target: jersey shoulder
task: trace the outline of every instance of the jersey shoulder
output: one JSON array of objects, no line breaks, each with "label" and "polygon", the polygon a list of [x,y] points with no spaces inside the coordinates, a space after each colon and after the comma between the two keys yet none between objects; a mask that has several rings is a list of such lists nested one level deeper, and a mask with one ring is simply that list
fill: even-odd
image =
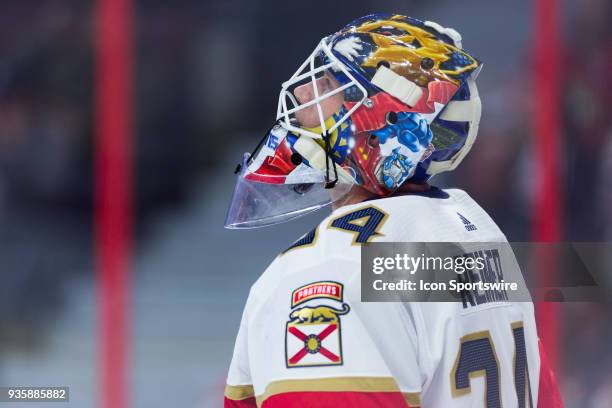
[{"label": "jersey shoulder", "polygon": [[360,272],[361,245],[373,242],[502,242],[506,240],[504,235],[487,213],[464,191],[457,189],[442,189],[433,186],[427,193],[409,194],[371,200],[338,208],[312,229],[301,236],[277,256],[253,287],[252,294],[273,294],[281,282],[296,282],[296,288],[301,281],[343,281],[354,278]]},{"label": "jersey shoulder", "polygon": [[428,192],[400,195],[368,201],[338,209],[326,220],[327,232],[328,240],[330,245],[336,242],[346,245],[346,232],[353,234],[353,246],[370,242],[443,242],[506,241],[505,236],[485,210],[465,191],[458,189],[441,189],[433,186]]}]

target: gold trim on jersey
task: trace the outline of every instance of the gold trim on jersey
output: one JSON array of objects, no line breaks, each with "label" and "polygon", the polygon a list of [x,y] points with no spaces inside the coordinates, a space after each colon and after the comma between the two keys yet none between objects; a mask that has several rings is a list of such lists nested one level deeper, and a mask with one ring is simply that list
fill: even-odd
[{"label": "gold trim on jersey", "polygon": [[302,379],[274,381],[268,384],[263,394],[256,397],[257,405],[261,406],[265,400],[272,396],[285,393],[294,392],[395,392],[402,393],[405,400],[411,408],[420,407],[420,393],[416,392],[413,393],[401,392],[395,380],[391,377],[333,377],[331,378]]},{"label": "gold trim on jersey", "polygon": [[409,406],[411,408],[419,408],[421,405],[421,394],[417,392],[413,393],[404,392],[402,393],[406,402]]},{"label": "gold trim on jersey", "polygon": [[252,385],[238,385],[234,386],[230,385],[226,385],[224,394],[228,399],[235,400],[242,400],[250,398],[255,396],[254,389]]}]

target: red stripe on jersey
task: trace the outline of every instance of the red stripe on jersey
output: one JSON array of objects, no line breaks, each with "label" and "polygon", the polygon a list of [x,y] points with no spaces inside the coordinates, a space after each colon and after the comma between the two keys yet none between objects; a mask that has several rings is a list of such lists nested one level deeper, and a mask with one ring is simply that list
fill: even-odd
[{"label": "red stripe on jersey", "polygon": [[273,395],[264,400],[260,408],[327,408],[331,407],[338,408],[381,408],[385,407],[404,408],[410,408],[401,392],[314,392],[291,392]]},{"label": "red stripe on jersey", "polygon": [[563,404],[558,386],[557,384],[556,377],[549,364],[541,341],[539,341],[540,367],[540,375],[537,408],[563,408]]},{"label": "red stripe on jersey", "polygon": [[224,399],[224,408],[257,408],[257,405],[255,397],[252,397],[241,400],[233,400],[226,397]]}]

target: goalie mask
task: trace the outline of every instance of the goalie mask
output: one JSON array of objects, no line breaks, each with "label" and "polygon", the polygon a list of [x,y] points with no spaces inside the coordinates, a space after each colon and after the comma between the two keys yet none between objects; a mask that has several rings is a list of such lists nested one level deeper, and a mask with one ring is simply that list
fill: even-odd
[{"label": "goalie mask", "polygon": [[274,224],[300,216],[343,198],[357,184],[377,196],[388,196],[406,181],[423,182],[438,173],[454,169],[470,150],[476,136],[480,117],[480,102],[474,80],[480,69],[480,63],[462,48],[460,36],[455,30],[404,16],[376,14],[355,20],[336,33],[323,39],[290,79],[282,84],[275,123],[251,154],[246,153],[237,169],[238,179],[226,221],[227,228],[250,228]]}]

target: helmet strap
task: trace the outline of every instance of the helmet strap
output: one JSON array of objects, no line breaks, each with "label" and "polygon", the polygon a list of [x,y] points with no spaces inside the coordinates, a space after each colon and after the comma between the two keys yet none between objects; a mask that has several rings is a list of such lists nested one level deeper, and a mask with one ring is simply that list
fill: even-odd
[{"label": "helmet strap", "polygon": [[[326,164],[326,183],[325,188],[328,189],[334,188],[338,180],[338,174],[336,164],[331,154],[331,146],[329,133],[327,130],[323,136],[325,144]],[[334,180],[330,180],[330,162],[331,160],[334,172]]]},{"label": "helmet strap", "polygon": [[[278,124],[278,119],[264,134],[253,150],[251,152],[249,155],[249,160],[252,160],[256,152],[257,152],[267,139],[272,131]],[[241,171],[242,167],[242,163],[238,163],[234,171],[234,174],[238,174]]]}]

